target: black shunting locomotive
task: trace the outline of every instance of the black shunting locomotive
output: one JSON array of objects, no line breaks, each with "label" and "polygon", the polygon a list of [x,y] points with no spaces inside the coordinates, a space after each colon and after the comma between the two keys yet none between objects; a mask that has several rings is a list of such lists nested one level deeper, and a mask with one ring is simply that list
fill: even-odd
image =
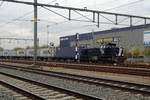
[{"label": "black shunting locomotive", "polygon": [[121,47],[117,47],[116,44],[108,43],[110,44],[101,45],[100,47],[92,48],[87,48],[81,49],[80,54],[80,61],[95,62],[99,63],[103,63],[107,62],[108,64],[108,62],[113,63],[122,63],[124,61],[123,52],[123,48]]}]

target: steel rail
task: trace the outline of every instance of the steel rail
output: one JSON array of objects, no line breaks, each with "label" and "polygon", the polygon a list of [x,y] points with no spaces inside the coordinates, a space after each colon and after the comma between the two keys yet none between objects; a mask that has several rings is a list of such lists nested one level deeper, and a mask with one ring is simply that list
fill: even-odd
[{"label": "steel rail", "polygon": [[33,93],[26,91],[18,87],[7,83],[0,80],[0,84],[14,91],[16,91],[16,92],[28,97],[34,100],[46,100],[38,96],[33,94]]},{"label": "steel rail", "polygon": [[[70,63],[50,62],[39,61],[38,60],[37,65],[42,66],[57,67],[61,67],[73,69],[85,70],[89,71],[104,72],[114,73],[123,74],[133,75],[144,76],[148,76],[149,78],[150,74],[150,69],[148,68],[142,68],[128,67],[112,66],[95,65],[89,64],[80,64]],[[30,64],[34,63],[32,61],[20,60],[12,60],[12,62],[17,63]]]},{"label": "steel rail", "polygon": [[[25,81],[31,83],[41,86],[48,88],[51,88],[57,91],[62,91],[64,93],[72,95],[76,97],[82,98],[84,100],[84,99],[87,100],[101,100],[103,99],[94,96],[82,93],[67,89],[66,89],[59,87],[55,86],[40,82],[31,80],[32,79],[29,79],[18,76],[3,72],[0,72],[0,74],[6,75],[6,76],[14,78]],[[40,98],[42,99],[33,99],[36,100],[46,100],[44,99]],[[20,71],[24,71],[26,70],[19,69]],[[31,72],[33,71],[29,71],[27,72]],[[18,88],[16,87],[14,86],[14,88]],[[16,69],[18,70],[18,68]],[[8,83],[7,85],[9,85]]]},{"label": "steel rail", "polygon": [[[105,86],[108,87],[115,88],[127,91],[135,92],[137,93],[146,94],[150,95],[150,86],[148,85],[140,84],[136,83],[132,83],[120,81],[112,80],[110,79],[96,78],[88,76],[75,75],[66,73],[58,72],[48,71],[37,69],[27,68],[23,67],[6,65],[5,68],[14,69],[18,70],[19,69],[20,71],[24,71],[28,72],[33,73],[44,75],[55,77],[68,79],[71,80],[80,81],[86,83],[92,84]],[[0,65],[1,68],[2,66],[2,65]],[[4,64],[3,66],[4,67]]]},{"label": "steel rail", "polygon": [[[100,66],[98,67],[105,66],[115,67],[128,68],[132,68],[130,69],[135,68],[136,69],[138,68],[141,69],[139,68],[144,69],[150,69],[150,64],[134,64],[136,63],[132,64],[127,63],[125,64],[116,64],[118,65],[108,64],[94,63],[82,62],[78,63],[74,62],[67,62],[69,63],[55,61],[51,60],[53,61],[39,61],[37,62],[50,63],[57,63],[72,64],[79,64],[83,65],[96,66]],[[9,59],[6,60],[6,58],[2,57],[0,58],[0,62],[12,62],[17,63],[21,63],[25,62],[23,63],[29,62],[31,65],[32,61],[26,60],[9,60],[11,59],[7,60]]]}]

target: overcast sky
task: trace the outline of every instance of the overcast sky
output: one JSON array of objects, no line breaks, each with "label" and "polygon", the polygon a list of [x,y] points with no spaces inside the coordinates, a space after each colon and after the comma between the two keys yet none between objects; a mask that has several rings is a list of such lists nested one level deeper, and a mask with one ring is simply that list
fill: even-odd
[{"label": "overcast sky", "polygon": [[[40,45],[46,44],[47,42],[47,25],[49,25],[49,29],[48,29],[50,34],[49,37],[49,42],[54,42],[57,46],[59,43],[59,37],[62,36],[71,35],[76,33],[76,32],[80,33],[84,33],[94,31],[98,31],[112,28],[113,27],[121,27],[123,26],[119,26],[104,24],[100,24],[100,28],[97,28],[95,23],[84,22],[72,21],[68,21],[68,20],[49,11],[43,8],[39,7],[38,8],[38,19],[41,21],[38,21],[38,36],[40,40]],[[33,18],[33,7],[31,6],[20,4],[4,2],[3,2],[1,6],[1,0],[0,3],[0,38],[10,37],[21,38],[33,38],[33,22],[31,21]],[[87,9],[99,10],[103,11],[112,12],[135,15],[144,16],[150,17],[150,0],[38,0],[38,2],[43,3],[55,5],[57,3],[61,6],[67,6],[71,7],[82,8],[87,7]],[[28,45],[32,45],[34,43],[31,41],[26,42],[24,41],[12,41],[0,40],[0,46],[4,48],[13,48],[17,46],[22,47],[24,47]],[[68,17],[67,14],[68,16],[67,10],[63,10],[51,8],[48,8],[54,11],[67,17]],[[88,20],[86,19],[80,15],[74,12],[73,11],[72,18],[77,19]],[[80,14],[84,14],[90,18],[92,18],[92,14],[83,12]],[[107,20],[103,18],[101,18],[102,23],[103,22],[107,22]],[[31,0],[19,0],[21,1],[25,1],[32,2]],[[112,16],[107,16],[108,18],[113,19]],[[22,17],[14,21],[13,20],[19,17]]]}]

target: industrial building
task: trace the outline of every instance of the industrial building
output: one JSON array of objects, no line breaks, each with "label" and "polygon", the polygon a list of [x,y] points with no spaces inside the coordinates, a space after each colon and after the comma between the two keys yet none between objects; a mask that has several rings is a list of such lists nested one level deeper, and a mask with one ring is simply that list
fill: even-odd
[{"label": "industrial building", "polygon": [[[121,47],[122,47],[127,51],[129,51],[135,48],[137,48],[141,51],[145,50],[144,49],[144,32],[146,32],[150,31],[150,24],[145,24],[147,25],[141,25],[129,27],[121,28],[113,28],[109,30],[100,31],[96,32],[84,33],[79,35],[79,43],[78,41],[79,46],[90,47],[96,47],[101,45],[102,44],[107,43],[109,42],[114,43]],[[60,47],[74,47],[76,43],[76,35],[70,35],[72,36],[68,36],[60,37]]]}]

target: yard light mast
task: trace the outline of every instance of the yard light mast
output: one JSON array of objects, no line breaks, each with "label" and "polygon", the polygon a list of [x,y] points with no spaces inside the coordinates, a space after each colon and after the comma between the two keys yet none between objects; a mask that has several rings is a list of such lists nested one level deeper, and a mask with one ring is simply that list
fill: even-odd
[{"label": "yard light mast", "polygon": [[34,6],[33,4],[34,8],[34,65],[36,65],[37,57],[37,39],[38,41],[37,36],[37,16],[38,18],[37,13],[37,0],[34,0]]}]

